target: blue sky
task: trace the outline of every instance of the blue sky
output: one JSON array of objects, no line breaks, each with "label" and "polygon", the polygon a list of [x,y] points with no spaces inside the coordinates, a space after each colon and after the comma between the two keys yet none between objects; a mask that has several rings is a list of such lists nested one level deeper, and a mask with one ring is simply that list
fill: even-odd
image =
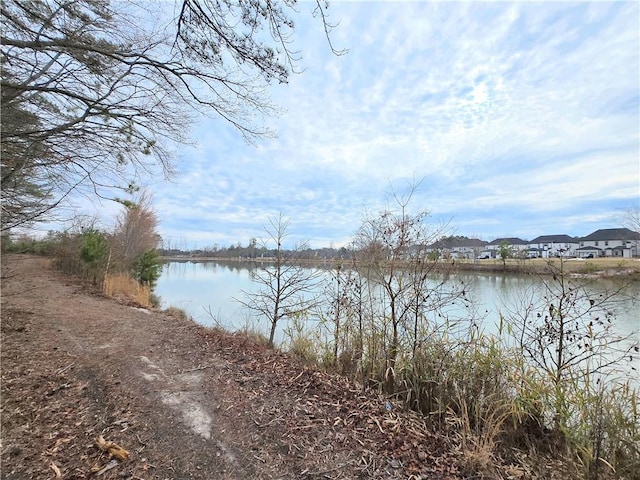
[{"label": "blue sky", "polygon": [[301,52],[303,73],[292,76],[288,85],[271,87],[271,100],[283,110],[281,116],[267,119],[265,124],[277,131],[277,137],[252,146],[220,119],[199,119],[191,133],[198,145],[181,148],[177,175],[171,183],[150,182],[161,224],[159,233],[174,245],[191,247],[224,246],[264,235],[263,225],[278,212],[291,219],[292,238],[309,240],[312,247],[346,244],[361,224],[364,213],[386,208],[392,187],[400,191],[415,179],[423,180],[413,199],[412,208],[430,210],[433,223],[449,222],[452,233],[490,240],[510,235],[528,239],[545,234],[587,235],[595,229],[620,227],[620,211],[638,204],[640,192],[640,47],[638,2],[529,3],[333,1],[329,10],[331,22],[339,22],[331,37],[336,48],[349,48],[347,56],[332,56],[319,20],[311,18],[312,3],[301,2],[294,44]]}]

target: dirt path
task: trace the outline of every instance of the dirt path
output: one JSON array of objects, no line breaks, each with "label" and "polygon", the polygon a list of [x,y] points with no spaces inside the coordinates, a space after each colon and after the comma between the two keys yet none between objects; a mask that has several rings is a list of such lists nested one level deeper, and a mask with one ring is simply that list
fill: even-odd
[{"label": "dirt path", "polygon": [[[450,442],[427,431],[419,416],[394,406],[388,411],[382,398],[362,391],[344,379],[309,369],[289,357],[257,345],[242,337],[211,331],[185,320],[124,305],[91,293],[67,277],[51,270],[45,258],[17,256],[3,256],[1,372],[2,378],[2,478],[89,478],[170,479],[409,478],[440,479],[459,478]],[[113,461],[95,445],[98,435],[125,448],[131,454],[125,462]]]}]

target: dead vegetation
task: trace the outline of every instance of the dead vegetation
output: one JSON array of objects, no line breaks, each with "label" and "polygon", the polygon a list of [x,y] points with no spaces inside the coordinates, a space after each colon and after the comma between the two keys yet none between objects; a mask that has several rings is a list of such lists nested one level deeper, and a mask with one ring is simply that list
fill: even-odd
[{"label": "dead vegetation", "polygon": [[[623,276],[635,279],[640,279],[640,258],[605,257],[599,258],[570,258],[564,260],[563,267],[566,272],[577,275],[589,275],[606,278]],[[473,260],[455,259],[455,266],[459,271],[503,272],[543,275],[553,275],[553,269],[558,267],[560,260],[556,258],[550,259],[539,258],[533,259],[516,259],[510,258],[504,263],[499,259]]]},{"label": "dead vegetation", "polygon": [[[248,392],[249,403],[254,407],[244,412],[265,435],[267,443],[276,443],[279,449],[292,456],[302,478],[350,478],[355,473],[357,478],[374,478],[384,473],[383,477],[446,478],[460,478],[452,441],[431,431],[420,414],[403,409],[399,402],[392,402],[370,392],[365,392],[342,376],[325,373],[305,366],[293,366],[291,358],[245,340],[241,335],[204,334],[224,359],[235,364],[234,370],[240,375],[238,382]],[[340,452],[341,461],[335,462],[335,454]],[[325,465],[332,465],[329,471]]]},{"label": "dead vegetation", "polygon": [[[344,378],[307,367],[288,356],[254,343],[242,335],[230,335],[197,326],[187,320],[158,313],[150,314],[86,292],[67,278],[45,268],[47,259],[20,256],[4,257],[2,262],[10,264],[15,274],[2,284],[2,478],[129,479],[204,478],[237,479],[303,478],[312,479],[403,478],[460,479],[457,451],[452,441],[430,431],[419,414],[407,411],[373,393],[365,392]],[[113,447],[128,451],[118,459]]]},{"label": "dead vegetation", "polygon": [[151,307],[151,288],[147,285],[142,285],[134,279],[129,274],[117,274],[115,275],[105,275],[103,291],[108,297],[112,297],[118,300],[127,302],[129,301],[144,307]]},{"label": "dead vegetation", "polygon": [[[2,283],[2,443],[1,448],[2,478],[129,479],[339,479],[549,479],[586,478],[564,436],[552,437],[533,414],[536,406],[529,397],[520,397],[520,411],[509,406],[501,389],[493,373],[510,361],[495,354],[494,346],[475,342],[472,350],[459,352],[459,367],[438,380],[438,389],[452,388],[454,402],[440,406],[440,416],[413,412],[403,408],[402,394],[394,401],[363,388],[343,376],[322,371],[295,357],[271,349],[247,333],[232,334],[195,325],[179,311],[155,312],[112,301],[47,268],[48,259],[18,255],[3,258],[3,268],[8,267]],[[465,367],[481,374],[480,390],[457,391],[453,386],[465,383]],[[638,478],[636,473],[614,472],[602,470],[598,478]],[[405,381],[406,393],[429,387]],[[400,370],[398,379],[411,379]]]}]

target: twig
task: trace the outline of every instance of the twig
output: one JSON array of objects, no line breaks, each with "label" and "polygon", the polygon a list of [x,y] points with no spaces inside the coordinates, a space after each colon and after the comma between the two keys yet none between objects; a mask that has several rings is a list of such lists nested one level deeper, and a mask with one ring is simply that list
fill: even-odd
[{"label": "twig", "polygon": [[349,462],[342,464],[331,468],[315,472],[309,472],[307,469],[305,474],[305,472],[302,473],[308,476],[316,476],[325,475],[328,473],[345,468],[346,467],[353,463],[354,462]]},{"label": "twig", "polygon": [[114,459],[112,459],[108,464],[96,473],[97,476],[99,476],[114,468],[119,465],[119,464],[118,460]]},{"label": "twig", "polygon": [[203,365],[199,365],[196,367],[191,369],[185,370],[179,370],[178,373],[180,374],[189,373],[191,372],[203,370],[209,368],[213,366],[212,364],[207,364]]},{"label": "twig", "polygon": [[71,368],[74,364],[73,361],[72,363],[65,367],[61,368],[55,372],[56,375],[60,375],[64,372]]},{"label": "twig", "polygon": [[62,478],[61,470],[57,466],[54,462],[51,462],[50,467],[54,472],[56,477],[57,478]]},{"label": "twig", "polygon": [[66,383],[59,385],[46,393],[45,395],[48,397],[52,396],[53,395],[59,391],[69,387],[72,384],[69,382],[67,383]]},{"label": "twig", "polygon": [[385,433],[380,424],[377,418],[376,418],[372,416],[371,417],[378,427],[381,432],[382,433],[384,434]]},{"label": "twig", "polygon": [[276,418],[275,418],[265,424],[262,424],[258,423],[254,418],[254,422],[258,427],[263,428],[270,425],[275,422],[284,418],[284,415],[281,416]]}]

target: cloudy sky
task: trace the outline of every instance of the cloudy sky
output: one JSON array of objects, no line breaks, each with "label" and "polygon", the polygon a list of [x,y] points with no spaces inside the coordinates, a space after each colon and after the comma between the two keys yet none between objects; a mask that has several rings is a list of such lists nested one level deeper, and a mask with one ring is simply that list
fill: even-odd
[{"label": "cloudy sky", "polygon": [[303,73],[291,77],[289,85],[272,87],[271,98],[283,114],[266,122],[279,136],[252,146],[223,121],[202,119],[191,132],[198,145],[182,148],[178,175],[171,183],[152,183],[162,236],[174,244],[191,247],[224,246],[264,235],[263,225],[278,212],[291,219],[292,237],[309,240],[313,247],[348,244],[366,212],[375,212],[389,206],[392,190],[401,191],[414,181],[422,181],[412,201],[413,209],[430,211],[433,223],[449,222],[454,234],[489,239],[513,235],[528,239],[544,234],[587,235],[596,229],[618,227],[620,211],[638,204],[640,191],[639,131],[640,125],[640,66],[639,5],[638,1],[566,3],[332,1],[329,20],[340,24],[331,34],[333,45],[350,50],[346,56],[332,56],[320,22],[309,15],[313,5],[301,2],[294,47],[301,50]]}]

